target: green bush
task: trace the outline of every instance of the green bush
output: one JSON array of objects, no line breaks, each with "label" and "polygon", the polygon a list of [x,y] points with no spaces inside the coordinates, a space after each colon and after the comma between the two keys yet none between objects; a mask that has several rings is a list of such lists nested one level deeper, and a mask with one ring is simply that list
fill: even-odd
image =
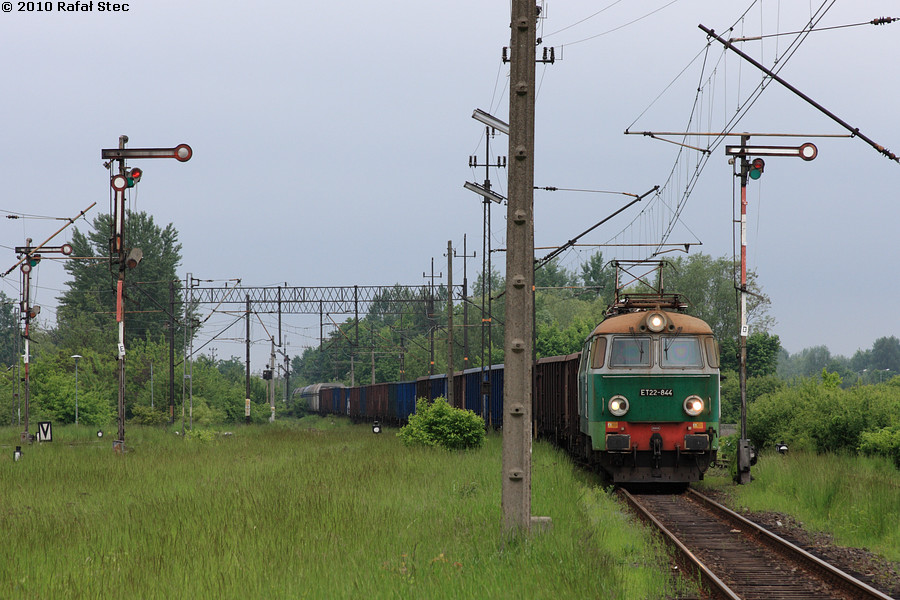
[{"label": "green bush", "polygon": [[736,433],[731,435],[723,437],[719,439],[719,447],[717,457],[717,463],[726,467],[734,480],[737,476],[737,450],[739,446],[740,433]]},{"label": "green bush", "polygon": [[155,426],[164,425],[169,422],[168,416],[164,410],[159,408],[154,408],[144,405],[135,405],[132,409],[132,417],[129,421],[130,424]]},{"label": "green bush", "polygon": [[191,429],[185,432],[185,439],[191,440],[203,443],[210,443],[216,440],[216,434],[214,430],[199,428]]},{"label": "green bush", "polygon": [[894,463],[897,468],[900,469],[900,425],[896,426],[886,427],[876,431],[867,432],[863,432],[861,436],[861,442],[859,450],[866,455],[881,455],[889,457]]},{"label": "green bush", "polygon": [[405,445],[441,446],[451,450],[481,447],[485,440],[485,429],[484,420],[472,411],[454,408],[450,406],[444,398],[437,398],[431,403],[421,397],[416,403],[416,413],[410,416],[408,425],[402,427],[397,435]]}]

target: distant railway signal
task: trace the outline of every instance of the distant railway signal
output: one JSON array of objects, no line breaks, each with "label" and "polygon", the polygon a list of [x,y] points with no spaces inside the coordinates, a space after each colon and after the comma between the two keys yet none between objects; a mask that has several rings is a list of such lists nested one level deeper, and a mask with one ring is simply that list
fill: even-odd
[{"label": "distant railway signal", "polygon": [[124,175],[114,175],[111,179],[111,187],[117,192],[121,192],[125,190],[128,186],[128,178]]},{"label": "distant railway signal", "polygon": [[798,157],[806,161],[810,161],[815,159],[817,155],[817,147],[812,143],[807,142],[799,146],[766,146],[732,145],[726,146],[726,155],[738,157],[759,156],[767,156]]},{"label": "distant railway signal", "polygon": [[181,144],[173,148],[127,148],[101,149],[101,158],[105,160],[141,159],[156,158],[173,158],[181,162],[187,162],[192,156],[192,150],[190,146],[186,144]]}]

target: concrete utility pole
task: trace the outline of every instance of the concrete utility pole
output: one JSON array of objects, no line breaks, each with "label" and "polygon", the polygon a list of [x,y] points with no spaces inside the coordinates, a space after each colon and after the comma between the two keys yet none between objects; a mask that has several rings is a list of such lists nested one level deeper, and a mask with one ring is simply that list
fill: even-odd
[{"label": "concrete utility pole", "polygon": [[168,393],[169,421],[173,426],[175,422],[175,398],[174,394],[175,368],[174,353],[175,343],[175,327],[176,323],[175,314],[175,280],[169,280],[169,328],[168,333],[169,355],[169,374]]},{"label": "concrete utility pole", "polygon": [[508,532],[529,532],[532,525],[531,502],[532,378],[534,258],[534,217],[533,208],[535,85],[535,57],[537,8],[533,0],[512,0],[511,27],[509,166],[507,225],[507,261],[506,268],[507,310],[504,346],[505,350],[504,401],[502,458],[502,502],[504,529]]},{"label": "concrete utility pole", "polygon": [[288,353],[282,351],[284,362],[284,382],[285,387],[284,394],[284,403],[286,407],[290,396],[290,368],[291,370],[290,359]]},{"label": "concrete utility pole", "polygon": [[269,419],[270,423],[275,421],[275,391],[274,387],[275,383],[275,361],[276,357],[275,350],[275,344],[274,335],[271,338],[271,344],[269,368],[270,377],[269,378],[268,392],[270,404],[270,409],[271,413]]},{"label": "concrete utility pole", "polygon": [[454,378],[453,327],[453,300],[452,296],[453,284],[453,268],[452,261],[453,255],[452,240],[448,240],[448,250],[447,254],[448,264],[448,295],[447,302],[448,324],[448,355],[447,384],[448,388],[447,393],[447,400],[450,406],[454,406]]},{"label": "concrete utility pole", "polygon": [[[469,369],[469,350],[468,331],[469,327],[468,308],[469,304],[468,297],[467,272],[467,264],[466,259],[470,257],[474,258],[476,255],[474,251],[472,255],[467,255],[467,241],[466,236],[464,233],[463,246],[463,254],[457,255],[454,249],[454,257],[459,257],[463,258],[463,282],[462,286],[463,292],[463,352],[464,354],[462,371]],[[452,286],[449,287],[452,291]]]},{"label": "concrete utility pole", "polygon": [[245,363],[245,420],[247,424],[251,424],[251,396],[250,398],[251,388],[250,361],[250,340],[251,326],[250,322],[251,310],[251,305],[250,296],[246,295],[246,306],[245,311],[246,319],[245,323],[246,327],[246,339],[245,350],[246,354]]},{"label": "concrete utility pole", "polygon": [[443,276],[442,272],[435,276],[434,269],[434,260],[432,257],[431,262],[431,276],[423,272],[423,278],[430,278],[428,297],[426,304],[426,318],[429,324],[429,360],[430,364],[429,371],[429,375],[434,375],[435,360],[434,337],[436,326],[436,322],[434,308],[434,280]]},{"label": "concrete utility pole", "polygon": [[[78,360],[83,356],[76,354],[70,357],[74,359],[75,369],[75,425],[78,426]],[[152,361],[151,364],[151,383],[152,381]],[[152,406],[152,394],[151,396],[151,408]],[[152,384],[151,386],[151,393],[152,391]]]},{"label": "concrete utility pole", "polygon": [[199,322],[194,318],[193,293],[195,282],[200,283],[189,272],[188,278],[190,289],[190,296],[187,305],[191,313],[186,315],[186,320],[189,320],[190,325],[189,350],[186,354],[189,358],[189,373],[188,377],[189,381],[189,420],[190,430],[193,431],[193,341],[195,328],[199,326]]}]

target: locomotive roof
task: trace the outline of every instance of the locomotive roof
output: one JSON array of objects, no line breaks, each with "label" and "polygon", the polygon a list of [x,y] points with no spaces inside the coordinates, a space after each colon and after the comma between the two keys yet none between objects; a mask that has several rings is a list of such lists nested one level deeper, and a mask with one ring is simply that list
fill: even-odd
[{"label": "locomotive roof", "polygon": [[598,325],[591,335],[618,333],[645,333],[641,326],[649,315],[655,313],[660,313],[664,315],[670,324],[674,326],[674,330],[667,330],[663,333],[672,333],[677,332],[681,334],[709,335],[713,333],[709,325],[701,319],[685,314],[660,310],[642,311],[624,314],[607,318]]}]

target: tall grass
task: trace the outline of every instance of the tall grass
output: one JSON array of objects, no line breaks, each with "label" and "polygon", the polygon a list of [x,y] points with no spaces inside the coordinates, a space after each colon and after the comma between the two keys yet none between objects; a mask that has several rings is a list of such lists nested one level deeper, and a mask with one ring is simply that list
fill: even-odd
[{"label": "tall grass", "polygon": [[[24,459],[14,464],[11,449],[0,457],[0,523],[6,543],[0,545],[0,598],[245,598],[264,597],[287,598],[654,598],[674,595],[665,552],[621,512],[614,499],[552,447],[537,444],[533,456],[533,513],[554,518],[549,532],[508,539],[502,531],[500,501],[500,437],[491,435],[483,449],[466,452],[404,448],[391,432],[375,437],[369,428],[328,419],[235,428],[232,436],[196,435],[185,439],[165,430],[130,428],[127,433],[129,453],[114,455],[109,441],[96,442],[93,433],[65,428],[54,429],[55,442],[26,446]],[[1,440],[16,439],[16,431],[0,430]]]},{"label": "tall grass", "polygon": [[753,481],[748,485],[734,487],[731,493],[738,505],[753,511],[774,511],[791,515],[801,521],[808,530],[832,533],[836,542],[845,546],[866,548],[894,561],[900,561],[900,473],[888,459],[793,452],[787,455],[763,454],[752,471]]}]

